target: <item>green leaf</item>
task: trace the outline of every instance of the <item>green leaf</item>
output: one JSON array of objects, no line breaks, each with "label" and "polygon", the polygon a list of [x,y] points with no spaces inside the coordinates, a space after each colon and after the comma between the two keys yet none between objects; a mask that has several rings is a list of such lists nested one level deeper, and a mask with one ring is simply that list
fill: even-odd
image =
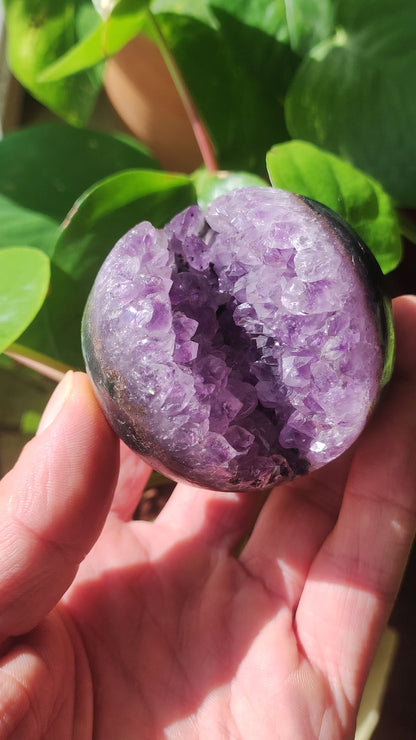
[{"label": "green leaf", "polygon": [[187,176],[175,175],[149,170],[132,170],[115,175],[99,183],[80,198],[66,220],[56,245],[52,258],[51,289],[47,299],[35,322],[20,340],[20,344],[71,366],[82,368],[83,364],[80,342],[80,328],[83,309],[97,272],[108,253],[123,234],[142,220],[149,220],[157,227],[161,227],[175,214],[197,200],[191,180]]},{"label": "green leaf", "polygon": [[334,23],[335,5],[334,0],[285,0],[287,22],[289,33],[291,46],[293,50],[303,55],[315,45],[334,33]]},{"label": "green leaf", "polygon": [[250,186],[268,186],[264,179],[250,173],[244,172],[235,172],[221,171],[217,173],[212,173],[205,169],[199,169],[193,173],[192,178],[196,190],[199,207],[206,208],[212,200],[219,196],[232,190]]},{"label": "green leaf", "polygon": [[80,74],[70,79],[46,84],[38,83],[39,74],[57,58],[79,41],[100,19],[89,0],[67,0],[60,2],[53,0],[5,0],[9,64],[15,76],[34,97],[68,122],[77,125],[82,125],[88,121],[101,87],[101,72],[98,68]]},{"label": "green leaf", "polygon": [[63,124],[46,124],[28,128],[6,136],[0,143],[0,248],[12,244],[28,244],[40,248],[49,253],[56,238],[57,229],[78,196],[99,180],[116,172],[134,167],[155,167],[154,160],[132,140],[117,138],[101,133],[74,128]]},{"label": "green leaf", "polygon": [[196,9],[193,1],[159,0],[152,8],[167,44],[173,54],[192,97],[215,145],[219,164],[222,169],[243,170],[265,175],[264,156],[273,143],[286,139],[288,135],[283,115],[283,99],[299,60],[289,47],[285,13],[284,0],[215,0],[201,4]]},{"label": "green leaf", "polygon": [[321,202],[342,216],[356,231],[374,254],[385,274],[399,265],[401,257],[401,240],[397,217],[392,201],[378,182],[337,157],[308,143],[300,141],[292,141],[273,147],[267,156],[267,165],[271,182],[273,186],[294,192]]},{"label": "green leaf", "polygon": [[50,275],[49,260],[45,254],[39,250],[25,247],[11,247],[0,250],[0,352],[2,352],[15,341],[32,321],[39,310],[45,298],[48,288]]},{"label": "green leaf", "polygon": [[416,207],[416,45],[415,41],[416,15],[416,3],[412,0],[349,0],[338,4],[336,30],[332,37],[313,48],[300,67],[288,92],[286,103],[286,122],[293,138],[305,139],[336,153],[379,180],[399,206]]},{"label": "green leaf", "polygon": [[59,80],[73,74],[92,67],[118,51],[141,31],[145,22],[148,0],[119,0],[111,14],[100,22],[98,26],[87,36],[42,72],[38,80],[42,82]]}]

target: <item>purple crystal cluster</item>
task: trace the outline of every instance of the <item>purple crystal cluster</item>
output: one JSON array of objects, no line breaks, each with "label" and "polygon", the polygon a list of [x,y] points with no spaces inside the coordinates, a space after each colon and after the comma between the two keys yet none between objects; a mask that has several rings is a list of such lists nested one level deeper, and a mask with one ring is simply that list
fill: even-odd
[{"label": "purple crystal cluster", "polygon": [[362,430],[378,396],[385,357],[385,317],[368,276],[365,247],[334,214],[318,204],[285,191],[264,187],[249,187],[218,197],[203,213],[197,205],[185,209],[160,230],[143,221],[119,240],[100,270],[87,305],[83,326],[83,346],[87,367],[107,416],[119,435],[155,467],[175,478],[184,478],[202,486],[226,490],[246,490],[269,487],[327,463],[348,448]]}]

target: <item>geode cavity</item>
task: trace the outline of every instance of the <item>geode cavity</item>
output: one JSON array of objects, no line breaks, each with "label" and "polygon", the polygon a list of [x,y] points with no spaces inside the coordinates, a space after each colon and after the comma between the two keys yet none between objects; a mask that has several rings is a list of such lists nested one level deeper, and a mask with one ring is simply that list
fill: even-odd
[{"label": "geode cavity", "polygon": [[87,368],[107,417],[119,436],[155,468],[176,479],[185,479],[201,486],[225,490],[246,490],[271,487],[327,463],[347,449],[362,431],[386,377],[390,327],[389,310],[378,287],[379,269],[364,245],[346,224],[321,204],[287,192],[265,187],[250,187],[220,196],[203,212],[193,205],[173,218],[163,229],[156,229],[148,222],[141,223],[122,237],[101,267],[88,301],[83,323],[83,347]]}]

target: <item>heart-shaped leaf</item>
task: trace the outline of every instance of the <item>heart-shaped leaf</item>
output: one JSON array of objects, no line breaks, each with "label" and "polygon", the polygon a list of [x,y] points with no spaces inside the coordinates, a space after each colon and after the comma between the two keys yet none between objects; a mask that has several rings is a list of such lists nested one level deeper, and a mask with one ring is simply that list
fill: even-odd
[{"label": "heart-shaped leaf", "polygon": [[330,38],[312,49],[301,65],[295,76],[286,99],[286,120],[292,138],[305,139],[336,153],[379,180],[400,207],[416,207],[416,42],[416,3],[411,0],[349,0],[337,4],[336,31]]},{"label": "heart-shaped leaf", "polygon": [[32,321],[40,309],[45,298],[49,283],[50,271],[48,257],[40,250],[24,247],[11,247],[0,250],[0,352],[2,352],[15,341]]}]

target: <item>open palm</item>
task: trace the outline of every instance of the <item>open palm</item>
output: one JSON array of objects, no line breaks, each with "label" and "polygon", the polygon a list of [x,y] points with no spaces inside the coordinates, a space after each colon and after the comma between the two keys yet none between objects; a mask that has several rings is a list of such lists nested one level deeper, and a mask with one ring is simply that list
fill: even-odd
[{"label": "open palm", "polygon": [[[101,739],[230,738],[300,740],[350,738],[353,734],[358,704],[371,660],[392,606],[414,533],[416,504],[416,457],[413,453],[416,424],[416,301],[406,297],[395,302],[399,357],[395,376],[368,428],[352,451],[322,470],[268,494],[219,494],[180,484],[154,523],[131,520],[150,470],[124,447],[117,487],[119,445],[102,416],[83,374],[69,378],[47,412],[41,432],[25,449],[15,469],[0,483],[0,633],[3,643],[1,663],[0,738],[97,738]],[[65,403],[52,423],[47,423],[64,399]]]}]

